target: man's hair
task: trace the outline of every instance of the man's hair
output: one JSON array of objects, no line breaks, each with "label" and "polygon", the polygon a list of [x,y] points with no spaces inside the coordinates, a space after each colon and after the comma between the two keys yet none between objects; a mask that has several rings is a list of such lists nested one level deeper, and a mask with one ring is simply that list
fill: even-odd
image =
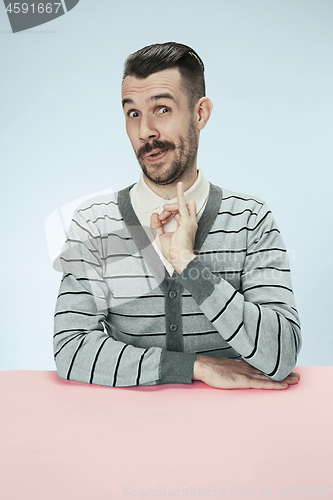
[{"label": "man's hair", "polygon": [[191,111],[199,99],[205,95],[204,64],[200,57],[191,47],[175,42],[167,42],[162,44],[154,44],[145,47],[128,56],[124,64],[123,81],[128,76],[133,76],[139,79],[143,79],[154,73],[167,69],[174,68],[178,68],[182,77],[184,88],[188,97],[188,106]]}]

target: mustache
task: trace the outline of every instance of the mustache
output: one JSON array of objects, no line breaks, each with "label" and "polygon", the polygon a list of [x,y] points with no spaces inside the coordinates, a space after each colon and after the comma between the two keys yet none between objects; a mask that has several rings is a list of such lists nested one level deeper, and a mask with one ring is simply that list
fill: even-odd
[{"label": "mustache", "polygon": [[176,149],[176,145],[172,142],[168,141],[164,141],[154,140],[150,143],[147,143],[139,149],[137,153],[136,152],[137,158],[138,158],[142,157],[147,154],[149,154],[152,150],[157,149],[167,149],[174,150]]}]

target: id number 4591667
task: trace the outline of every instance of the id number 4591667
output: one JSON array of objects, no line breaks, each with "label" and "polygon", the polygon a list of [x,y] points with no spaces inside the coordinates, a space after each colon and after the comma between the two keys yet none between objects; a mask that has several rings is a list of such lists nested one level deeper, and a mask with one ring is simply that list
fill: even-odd
[{"label": "id number 4591667", "polygon": [[57,13],[61,5],[61,2],[57,3],[44,3],[40,2],[35,4],[36,3],[27,4],[29,3],[22,3],[14,2],[16,3],[11,3],[7,6],[6,11],[10,13],[29,13],[27,12],[34,13],[38,13],[40,14],[45,13],[49,14],[53,12]]}]

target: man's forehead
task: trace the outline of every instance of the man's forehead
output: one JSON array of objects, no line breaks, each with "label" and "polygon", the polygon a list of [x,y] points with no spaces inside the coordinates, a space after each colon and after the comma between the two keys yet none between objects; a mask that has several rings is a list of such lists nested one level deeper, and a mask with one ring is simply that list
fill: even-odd
[{"label": "man's forehead", "polygon": [[134,76],[127,76],[124,80],[122,86],[122,99],[139,97],[138,98],[144,97],[147,99],[155,95],[165,94],[169,94],[177,101],[182,93],[182,81],[180,71],[176,68],[172,68],[154,73],[143,79],[139,79]]}]

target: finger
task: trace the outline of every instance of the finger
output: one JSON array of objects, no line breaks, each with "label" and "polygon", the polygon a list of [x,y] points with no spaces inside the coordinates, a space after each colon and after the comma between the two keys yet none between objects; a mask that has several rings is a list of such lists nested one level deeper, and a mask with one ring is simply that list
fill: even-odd
[{"label": "finger", "polygon": [[291,377],[293,376],[289,376],[285,378],[282,382],[290,384],[298,384],[299,380],[298,377],[295,376]]},{"label": "finger", "polygon": [[157,213],[156,212],[151,215],[151,228],[155,230],[156,230],[158,238],[164,234],[164,230],[162,226],[162,224]]},{"label": "finger", "polygon": [[248,376],[252,377],[257,380],[262,382],[262,383],[266,386],[262,388],[275,388],[276,385],[281,388],[286,388],[286,386],[296,383],[297,383],[297,381],[289,380],[285,379],[281,381],[275,381],[272,379],[267,375],[261,372],[258,373],[252,373]]},{"label": "finger", "polygon": [[285,381],[277,382],[270,379],[263,379],[255,377],[249,380],[251,388],[262,389],[284,389],[288,388],[288,384]]},{"label": "finger", "polygon": [[254,389],[273,390],[279,390],[288,388],[288,384],[283,382],[276,382],[272,380],[266,380],[255,377],[248,377],[244,376],[239,378],[234,387],[247,389],[248,388]]},{"label": "finger", "polygon": [[286,378],[285,376],[285,380],[287,378],[292,378],[297,379],[295,378],[299,379],[299,374],[295,373],[296,372],[291,372]]},{"label": "finger", "polygon": [[174,203],[172,204],[167,204],[163,205],[164,210],[169,211],[178,211],[178,203]]},{"label": "finger", "polygon": [[254,387],[256,388],[268,390],[274,389],[272,390],[281,390],[286,389],[289,387],[287,383],[283,383],[278,382],[280,383],[266,383],[258,387]]},{"label": "finger", "polygon": [[[279,381],[279,383],[284,384],[293,385],[298,383],[299,379],[295,373],[290,373],[286,378],[281,381]],[[270,380],[272,380],[269,376],[261,372],[261,376],[253,374],[256,378],[267,378]]]},{"label": "finger", "polygon": [[159,220],[161,221],[171,218],[169,217],[173,217],[179,212],[177,211],[169,212],[167,211],[163,211],[159,216]]},{"label": "finger", "polygon": [[300,377],[300,375],[298,373],[292,372],[288,375],[288,379],[289,377],[294,378],[295,378],[299,379]]},{"label": "finger", "polygon": [[[286,378],[279,382],[280,383],[284,384],[293,385],[298,383],[299,379],[295,373],[290,373]],[[262,373],[263,376],[269,378],[270,381],[271,379],[266,374]]]},{"label": "finger", "polygon": [[295,378],[288,378],[283,381],[283,382],[288,384],[289,385],[294,385],[298,384],[299,380],[297,377]]},{"label": "finger", "polygon": [[191,219],[193,219],[196,223],[196,204],[194,200],[192,198],[187,204],[188,211],[190,215]]},{"label": "finger", "polygon": [[[170,204],[167,204],[163,205],[164,210],[170,212],[178,212],[179,210],[178,203],[174,203]],[[189,211],[189,207],[190,203],[195,200],[192,200],[186,201],[185,197],[184,197],[186,205]]]},{"label": "finger", "polygon": [[182,217],[188,217],[189,213],[187,207],[184,196],[183,188],[183,184],[182,182],[178,182],[177,187],[177,191],[178,209],[181,216]]}]

